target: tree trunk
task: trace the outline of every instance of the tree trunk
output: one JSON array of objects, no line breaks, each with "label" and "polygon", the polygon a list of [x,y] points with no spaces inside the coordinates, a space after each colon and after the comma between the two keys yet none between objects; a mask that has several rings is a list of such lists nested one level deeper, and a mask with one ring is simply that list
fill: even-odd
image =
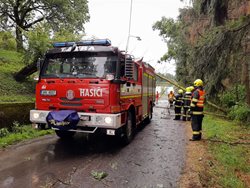
[{"label": "tree trunk", "polygon": [[245,57],[243,61],[242,72],[242,83],[244,84],[246,91],[246,102],[250,108],[250,61],[249,63],[250,59],[250,41],[246,40],[245,43],[244,47],[244,51]]},{"label": "tree trunk", "polygon": [[243,64],[243,74],[242,72],[243,78],[243,83],[245,87],[246,91],[246,102],[250,108],[250,80],[249,78],[250,74],[250,70],[249,61],[250,59],[248,54],[246,54],[244,63]]},{"label": "tree trunk", "polygon": [[23,50],[23,41],[22,32],[20,28],[18,27],[20,26],[16,26],[16,48],[17,52],[22,52]]},{"label": "tree trunk", "polygon": [[20,82],[22,81],[28,76],[36,72],[37,70],[37,63],[35,60],[33,63],[28,65],[23,68],[18,72],[14,75],[15,80]]}]

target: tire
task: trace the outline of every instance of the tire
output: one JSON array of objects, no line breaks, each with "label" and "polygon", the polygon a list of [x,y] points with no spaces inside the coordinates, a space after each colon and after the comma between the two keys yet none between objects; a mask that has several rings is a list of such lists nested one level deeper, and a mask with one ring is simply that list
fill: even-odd
[{"label": "tire", "polygon": [[125,145],[129,144],[133,139],[134,135],[134,130],[135,128],[134,123],[134,119],[133,115],[131,111],[128,111],[128,115],[126,124],[123,131],[122,139],[122,143]]},{"label": "tire", "polygon": [[46,128],[46,124],[38,124],[38,129],[43,130],[47,129]]},{"label": "tire", "polygon": [[149,122],[152,120],[153,116],[153,108],[151,104],[150,106],[150,110],[148,118],[149,118]]},{"label": "tire", "polygon": [[150,109],[148,117],[145,119],[146,124],[150,123],[153,117],[153,109],[152,105],[150,105]]},{"label": "tire", "polygon": [[73,137],[75,133],[76,132],[69,131],[65,131],[55,130],[56,135],[62,139],[69,139],[73,138]]}]

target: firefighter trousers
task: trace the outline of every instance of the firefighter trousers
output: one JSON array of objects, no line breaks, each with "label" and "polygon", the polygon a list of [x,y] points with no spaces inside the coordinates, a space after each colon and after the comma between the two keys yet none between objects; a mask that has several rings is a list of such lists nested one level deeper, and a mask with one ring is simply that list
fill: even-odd
[{"label": "firefighter trousers", "polygon": [[180,120],[181,114],[181,107],[179,107],[175,106],[175,116],[174,120]]},{"label": "firefighter trousers", "polygon": [[202,136],[202,122],[204,115],[202,114],[198,115],[192,115],[192,116],[191,120],[192,119],[191,123],[193,134],[193,138],[191,139],[196,140],[200,140]]},{"label": "firefighter trousers", "polygon": [[184,107],[183,110],[183,115],[182,120],[184,121],[188,120],[189,122],[191,120],[191,116],[192,115],[188,114],[188,110],[191,108],[187,107]]}]

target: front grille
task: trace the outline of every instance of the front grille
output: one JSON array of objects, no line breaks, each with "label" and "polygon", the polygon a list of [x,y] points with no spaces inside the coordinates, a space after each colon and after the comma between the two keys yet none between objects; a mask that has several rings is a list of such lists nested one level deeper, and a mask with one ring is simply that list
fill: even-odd
[{"label": "front grille", "polygon": [[71,103],[61,102],[63,103],[59,103],[63,106],[75,106],[73,107],[78,106],[82,106],[82,104],[80,103]]},{"label": "front grille", "polygon": [[60,100],[65,101],[69,101],[67,102],[72,101],[81,101],[83,99],[81,98],[75,98],[71,100],[68,99],[64,97],[61,97]]}]

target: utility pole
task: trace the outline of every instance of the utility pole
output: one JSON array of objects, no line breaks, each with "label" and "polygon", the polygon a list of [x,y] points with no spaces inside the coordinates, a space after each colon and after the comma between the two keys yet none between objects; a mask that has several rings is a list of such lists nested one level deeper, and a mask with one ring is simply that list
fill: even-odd
[{"label": "utility pole", "polygon": [[132,13],[133,0],[131,0],[130,5],[129,21],[128,34],[126,47],[125,54],[125,62],[126,60],[126,55],[128,51],[129,41],[130,37],[131,27]]}]

